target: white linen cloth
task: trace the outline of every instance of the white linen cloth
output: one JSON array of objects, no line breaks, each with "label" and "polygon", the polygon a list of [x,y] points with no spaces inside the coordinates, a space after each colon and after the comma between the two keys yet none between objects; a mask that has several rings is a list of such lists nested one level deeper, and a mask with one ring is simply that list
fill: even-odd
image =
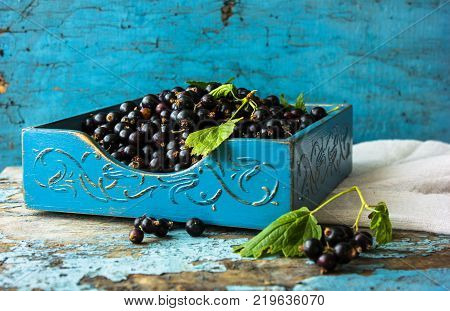
[{"label": "white linen cloth", "polygon": [[[380,140],[353,145],[353,172],[332,193],[337,193],[354,185],[359,186],[368,204],[374,205],[380,201],[386,202],[389,209],[391,221],[394,229],[403,229],[450,234],[450,144],[436,141],[394,140]],[[319,211],[316,215],[320,223],[338,223],[352,225],[355,220],[361,204],[356,193],[345,195]],[[362,226],[368,227],[369,223],[366,212],[361,219]]]}]

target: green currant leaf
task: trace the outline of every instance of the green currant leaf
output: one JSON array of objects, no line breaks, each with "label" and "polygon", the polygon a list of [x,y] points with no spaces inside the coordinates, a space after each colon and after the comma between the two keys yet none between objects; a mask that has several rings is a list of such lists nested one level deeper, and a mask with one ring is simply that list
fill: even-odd
[{"label": "green currant leaf", "polygon": [[233,91],[234,87],[234,85],[230,83],[226,84],[224,84],[211,91],[209,94],[213,96],[214,98],[218,99],[218,98],[227,96],[229,93]]},{"label": "green currant leaf", "polygon": [[185,145],[192,148],[192,154],[197,155],[201,155],[205,156],[222,144],[228,137],[232,134],[235,127],[235,123],[239,122],[241,118],[238,119],[230,120],[218,126],[216,126],[197,131],[190,134],[189,135],[186,140]]},{"label": "green currant leaf", "polygon": [[190,80],[189,80],[185,82],[189,85],[190,85],[203,89],[204,89],[212,82],[205,82]]},{"label": "green currant leaf", "polygon": [[387,206],[385,202],[380,202],[374,207],[375,211],[369,214],[369,218],[371,221],[370,225],[370,229],[374,232],[375,237],[378,244],[383,244],[392,241],[392,227]]},{"label": "green currant leaf", "polygon": [[238,252],[242,257],[253,257],[258,258],[266,254],[276,254],[281,252],[284,256],[289,257],[298,256],[302,255],[298,247],[306,240],[313,237],[320,239],[322,232],[315,218],[305,206],[297,210],[289,212],[281,216],[270,224],[262,231],[252,239],[241,245],[233,247],[234,252]]},{"label": "green currant leaf", "polygon": [[280,94],[279,98],[280,102],[280,104],[284,107],[290,107],[289,103],[288,103],[287,99],[286,99],[284,94]]},{"label": "green currant leaf", "polygon": [[306,112],[306,106],[304,100],[304,94],[302,93],[300,93],[296,99],[296,102],[294,107],[297,109],[301,109],[302,111]]}]

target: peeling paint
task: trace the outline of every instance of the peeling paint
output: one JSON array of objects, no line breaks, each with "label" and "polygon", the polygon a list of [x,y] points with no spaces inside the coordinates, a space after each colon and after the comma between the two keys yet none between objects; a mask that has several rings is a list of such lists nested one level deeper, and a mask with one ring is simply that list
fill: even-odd
[{"label": "peeling paint", "polygon": [[233,8],[235,4],[235,1],[233,0],[227,0],[223,2],[223,6],[221,8],[221,19],[224,26],[228,26],[229,22],[229,18],[233,15]]},{"label": "peeling paint", "polygon": [[[4,261],[5,268],[0,275],[0,285],[3,289],[16,288],[22,290],[38,289],[53,290],[87,290],[92,289],[91,285],[85,283],[80,285],[80,280],[84,277],[105,277],[114,282],[125,280],[130,274],[160,275],[164,273],[174,273],[190,271],[224,272],[227,268],[218,261],[226,259],[231,260],[239,260],[240,256],[231,252],[230,247],[245,241],[247,239],[212,239],[204,237],[194,239],[181,230],[174,230],[168,239],[151,239],[148,243],[136,246],[129,242],[126,234],[112,237],[107,242],[99,240],[97,244],[75,244],[50,247],[43,241],[21,241],[17,245],[0,254],[0,262]],[[118,246],[139,252],[140,256],[108,257],[109,251]],[[13,243],[13,241],[2,238],[3,242]],[[201,261],[200,265],[193,263]]]},{"label": "peeling paint", "polygon": [[450,287],[450,269],[446,268],[440,269],[412,270],[393,270],[381,269],[375,270],[372,274],[367,276],[357,274],[335,275],[318,276],[304,280],[293,288],[294,291],[338,290],[344,291],[351,290],[424,290],[448,291]]},{"label": "peeling paint", "polygon": [[1,73],[0,74],[0,94],[2,94],[6,93],[7,90],[9,85],[6,81]]}]

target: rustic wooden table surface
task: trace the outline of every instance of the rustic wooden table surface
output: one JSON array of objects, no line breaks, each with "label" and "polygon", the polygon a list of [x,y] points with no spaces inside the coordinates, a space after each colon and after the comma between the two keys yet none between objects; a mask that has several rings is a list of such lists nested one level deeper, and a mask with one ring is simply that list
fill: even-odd
[{"label": "rustic wooden table surface", "polygon": [[450,286],[450,241],[448,236],[417,232],[395,231],[394,241],[369,253],[347,265],[335,274],[321,276],[317,267],[305,259],[266,258],[259,260],[242,259],[230,251],[231,245],[240,244],[256,232],[214,227],[210,227],[202,238],[190,238],[182,228],[172,231],[169,237],[162,239],[147,237],[143,245],[134,245],[129,242],[127,236],[132,226],[132,220],[115,218],[42,212],[26,209],[23,200],[21,186],[21,169],[17,167],[8,167],[0,175],[0,290],[206,290],[238,290],[255,289],[278,290],[448,290]]}]

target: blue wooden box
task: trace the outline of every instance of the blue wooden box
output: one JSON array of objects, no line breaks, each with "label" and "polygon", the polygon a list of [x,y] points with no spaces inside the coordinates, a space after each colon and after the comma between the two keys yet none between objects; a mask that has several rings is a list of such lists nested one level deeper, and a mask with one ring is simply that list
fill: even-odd
[{"label": "blue wooden box", "polygon": [[[237,227],[261,229],[282,214],[302,206],[314,207],[327,196],[352,170],[352,107],[348,105],[323,105],[327,110],[338,107],[326,117],[287,139],[279,140],[247,139],[229,139],[214,152],[183,172],[155,174],[136,170],[122,164],[111,157],[90,137],[81,131],[81,122],[87,115],[81,115],[42,126],[23,129],[23,179],[26,205],[30,208],[39,210],[124,217],[136,217],[145,214],[158,218],[163,217],[176,221],[184,221],[195,216],[210,224]],[[111,107],[102,110],[108,111]]]}]

